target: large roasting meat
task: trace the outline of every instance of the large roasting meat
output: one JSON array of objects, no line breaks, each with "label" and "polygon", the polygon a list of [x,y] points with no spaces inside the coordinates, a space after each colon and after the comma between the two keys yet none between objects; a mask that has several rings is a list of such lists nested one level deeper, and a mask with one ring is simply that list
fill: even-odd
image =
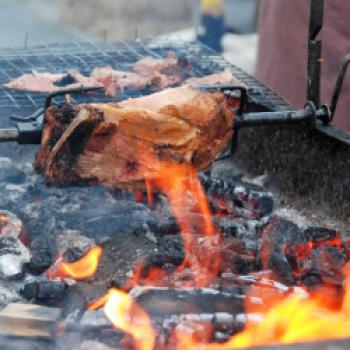
[{"label": "large roasting meat", "polygon": [[108,187],[134,189],[143,187],[145,179],[154,177],[161,163],[188,163],[199,169],[204,169],[210,165],[231,138],[234,116],[231,108],[235,101],[230,101],[223,93],[198,91],[189,85],[165,90],[145,97],[126,100],[119,103],[74,105],[70,104],[60,107],[52,107],[47,110],[41,146],[35,161],[35,169],[43,175],[48,183],[55,185],[62,185],[92,183],[100,183]]}]

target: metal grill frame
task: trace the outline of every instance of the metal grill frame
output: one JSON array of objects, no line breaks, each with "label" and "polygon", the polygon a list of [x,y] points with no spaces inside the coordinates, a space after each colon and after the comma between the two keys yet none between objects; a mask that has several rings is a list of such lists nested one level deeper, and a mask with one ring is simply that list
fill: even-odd
[{"label": "metal grill frame", "polygon": [[[10,48],[0,49],[0,84],[34,70],[41,72],[64,73],[73,68],[86,76],[96,67],[110,65],[115,69],[131,71],[135,62],[147,56],[158,58],[165,58],[171,50],[176,57],[185,56],[192,65],[191,76],[199,77],[228,69],[239,79],[245,83],[250,89],[249,94],[251,103],[257,105],[262,109],[273,111],[291,109],[289,103],[263,84],[237,67],[229,63],[211,49],[198,42],[190,43],[177,40],[173,41],[162,39],[150,39],[146,40],[124,41],[113,43],[77,42],[47,44],[18,48]],[[14,114],[30,114],[43,105],[46,94],[25,92],[0,87],[0,110],[2,116]],[[74,103],[116,101],[132,97],[136,97],[150,93],[150,91],[135,91],[129,90],[121,94],[114,100],[105,96],[101,93],[72,99]]]}]

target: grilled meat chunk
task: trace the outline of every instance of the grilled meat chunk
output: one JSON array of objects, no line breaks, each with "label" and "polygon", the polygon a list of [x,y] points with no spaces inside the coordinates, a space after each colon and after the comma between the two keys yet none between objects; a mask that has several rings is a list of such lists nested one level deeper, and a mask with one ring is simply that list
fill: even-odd
[{"label": "grilled meat chunk", "polygon": [[42,73],[37,72],[34,70],[29,74],[24,74],[16,78],[11,80],[4,84],[4,87],[23,91],[27,91],[43,93],[48,93],[60,90],[64,88],[71,88],[97,86],[102,86],[102,84],[95,79],[90,77],[86,77],[77,72],[78,71],[71,70],[64,74],[54,74],[46,72]]},{"label": "grilled meat chunk", "polygon": [[185,80],[184,84],[195,85],[203,85],[222,84],[235,84],[244,86],[246,85],[242,82],[236,77],[228,70],[223,70],[225,71],[204,76],[205,77],[196,77]]},{"label": "grilled meat chunk", "polygon": [[35,169],[43,175],[49,184],[60,185],[98,183],[114,188],[134,189],[143,187],[145,179],[153,177],[157,168],[162,162],[173,163],[188,163],[201,170],[209,166],[231,138],[232,134],[231,128],[234,118],[231,103],[224,94],[217,92],[208,92],[198,91],[188,85],[170,89],[144,97],[127,100],[114,104],[66,105],[59,108],[51,107],[46,113],[41,147],[35,161]]}]

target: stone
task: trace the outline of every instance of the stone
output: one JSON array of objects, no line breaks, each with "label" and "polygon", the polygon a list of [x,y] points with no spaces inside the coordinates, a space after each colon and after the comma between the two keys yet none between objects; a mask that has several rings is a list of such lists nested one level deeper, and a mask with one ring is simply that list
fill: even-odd
[{"label": "stone", "polygon": [[14,214],[13,213],[6,210],[0,210],[0,231],[1,237],[12,237],[17,238],[21,235],[23,224],[22,226],[22,221]]},{"label": "stone", "polygon": [[71,262],[76,261],[83,257],[90,249],[96,245],[95,240],[84,235],[80,231],[74,230],[64,230],[58,234],[57,240],[58,244],[58,248],[61,255],[63,256],[64,260]]},{"label": "stone", "polygon": [[28,249],[17,239],[13,237],[6,237],[0,239],[0,276],[5,279],[20,279],[23,275],[24,269],[24,265],[30,261],[31,255]]}]

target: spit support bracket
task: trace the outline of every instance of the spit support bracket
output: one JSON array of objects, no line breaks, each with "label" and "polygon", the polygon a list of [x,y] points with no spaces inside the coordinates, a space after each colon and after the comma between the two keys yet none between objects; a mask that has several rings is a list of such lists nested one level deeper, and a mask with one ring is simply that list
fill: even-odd
[{"label": "spit support bracket", "polygon": [[76,94],[96,92],[103,89],[103,87],[97,86],[92,86],[88,87],[83,87],[63,89],[49,93],[45,100],[45,106],[39,109],[30,116],[25,117],[14,115],[10,118],[16,122],[16,123],[14,128],[0,129],[0,142],[17,141],[18,144],[40,144],[44,125],[44,116],[45,112],[52,104],[54,98],[58,96],[72,95]]}]

